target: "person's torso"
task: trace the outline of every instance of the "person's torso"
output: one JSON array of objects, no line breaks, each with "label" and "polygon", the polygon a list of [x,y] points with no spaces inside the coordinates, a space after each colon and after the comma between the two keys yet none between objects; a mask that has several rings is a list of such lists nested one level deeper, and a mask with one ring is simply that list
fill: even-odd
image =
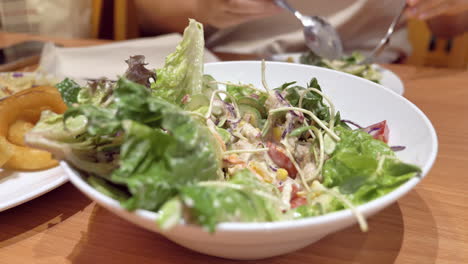
[{"label": "person's torso", "polygon": [[[290,3],[304,14],[321,16],[327,19],[338,30],[346,51],[360,50],[365,52],[372,49],[385,34],[392,20],[399,10],[404,0],[331,0],[327,1],[319,0],[290,0]],[[298,52],[306,50],[302,33],[302,25],[293,15],[285,11],[275,16],[249,22],[230,28],[218,31],[207,36],[207,46],[215,51],[241,53],[254,53],[266,55],[289,52]],[[404,32],[398,32],[397,36],[392,39],[392,45],[386,50],[389,51],[393,48],[408,52],[408,46]]]}]

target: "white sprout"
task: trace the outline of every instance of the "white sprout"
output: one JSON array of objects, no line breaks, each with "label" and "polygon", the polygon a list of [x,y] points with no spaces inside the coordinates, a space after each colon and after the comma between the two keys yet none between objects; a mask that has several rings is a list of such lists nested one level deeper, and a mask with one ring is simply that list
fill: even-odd
[{"label": "white sprout", "polygon": [[298,173],[304,187],[307,191],[310,191],[310,189],[304,176],[304,174],[302,171],[302,170],[294,158],[288,147],[289,146],[285,139],[280,142],[284,145],[286,153],[286,154],[296,169]]},{"label": "white sprout", "polygon": [[308,91],[311,91],[316,93],[322,96],[328,103],[330,107],[330,118],[329,125],[331,130],[333,130],[334,124],[335,114],[335,107],[330,98],[324,94],[324,93],[319,90],[315,88],[309,88],[303,91],[300,96],[299,101],[298,107],[302,109],[302,105],[303,99],[305,95]]},{"label": "white sprout", "polygon": [[282,193],[282,197],[281,198],[284,203],[289,205],[285,208],[285,210],[289,210],[291,207],[290,203],[289,203],[291,199],[292,193],[292,181],[286,181],[284,185]]},{"label": "white sprout", "polygon": [[107,100],[102,103],[102,106],[105,107],[106,107],[114,101],[114,96],[112,95],[108,97]]},{"label": "white sprout", "polygon": [[261,69],[262,82],[263,86],[267,92],[270,92],[270,90],[266,81],[266,65],[265,60],[262,60]]},{"label": "white sprout", "polygon": [[242,186],[238,184],[231,183],[224,181],[201,181],[203,182],[198,182],[197,185],[204,187],[225,187],[237,190],[244,190],[243,186]]},{"label": "white sprout", "polygon": [[[314,138],[315,140],[315,136],[314,133],[310,130],[312,129],[308,129],[307,132],[309,132],[309,133],[313,140]],[[302,108],[302,101],[303,93],[300,98],[299,105],[299,106],[297,107]],[[307,119],[304,118],[303,122],[305,125],[306,126],[310,126],[307,120]],[[286,90],[291,88],[293,87],[287,87]]]},{"label": "white sprout", "polygon": [[186,113],[190,115],[196,116],[201,118],[205,120],[206,119],[204,115],[198,112],[187,111]]},{"label": "white sprout", "polygon": [[282,107],[272,110],[269,111],[270,115],[272,113],[288,111],[292,110],[294,111],[298,111],[308,115],[335,140],[338,141],[340,140],[339,136],[337,135],[331,130],[317,117],[310,111],[301,108],[295,107]]},{"label": "white sprout", "polygon": [[268,151],[268,148],[260,148],[258,149],[248,149],[234,150],[226,151],[222,154],[226,155],[242,153],[257,153],[264,152]]},{"label": "white sprout", "polygon": [[387,157],[388,156],[384,155],[379,159],[378,164],[376,171],[376,174],[380,173],[382,171],[384,163]]},{"label": "white sprout", "polygon": [[318,160],[317,148],[314,146],[312,148],[312,152],[314,159],[314,160]]},{"label": "white sprout", "polygon": [[320,173],[322,169],[324,161],[324,145],[323,134],[320,130],[315,127],[312,127],[312,129],[317,137],[319,141],[319,158],[318,163],[316,160],[317,167],[312,176],[307,179],[307,183],[308,182],[312,180],[315,180],[316,178]]},{"label": "white sprout", "polygon": [[360,227],[361,231],[365,232],[368,231],[368,226],[366,221],[364,217],[358,209],[353,205],[351,201],[339,193],[331,189],[328,189],[321,184],[317,181],[313,181],[313,187],[325,192],[333,196],[339,200],[347,207],[351,210],[354,215],[355,215]]},{"label": "white sprout", "polygon": [[216,127],[211,119],[207,119],[206,123],[209,130],[212,134],[216,140],[220,145],[221,150],[224,151],[226,150],[226,146],[224,142],[218,132],[217,132],[215,127]]},{"label": "white sprout", "polygon": [[254,85],[250,84],[240,84],[242,83],[237,84],[229,82],[215,81],[211,81],[210,84],[220,84],[228,86],[234,86],[238,87],[249,88],[255,90],[259,92],[263,93],[266,91],[256,88]]},{"label": "white sprout", "polygon": [[268,116],[266,121],[261,131],[262,138],[264,136],[269,129],[271,125],[270,118],[270,116]]},{"label": "white sprout", "polygon": [[247,141],[248,141],[248,139],[238,132],[234,131],[231,133],[231,134],[236,137],[242,140]]},{"label": "white sprout", "polygon": [[237,104],[235,100],[230,94],[225,91],[219,90],[213,92],[211,97],[209,107],[207,112],[204,117],[207,119],[210,118],[210,117],[212,113],[214,101],[216,95],[221,93],[226,95],[231,101],[235,110],[236,115],[236,119],[232,121],[235,122],[236,122],[240,120],[241,119],[241,115]]}]

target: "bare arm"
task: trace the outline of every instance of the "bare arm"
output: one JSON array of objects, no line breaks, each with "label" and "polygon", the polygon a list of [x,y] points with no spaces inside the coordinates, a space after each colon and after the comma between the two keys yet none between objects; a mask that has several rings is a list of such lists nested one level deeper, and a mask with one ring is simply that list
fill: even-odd
[{"label": "bare arm", "polygon": [[195,12],[194,14],[196,0],[134,0],[137,16],[139,20],[140,28],[142,28],[144,32],[152,34],[174,32],[182,32],[187,25],[187,18],[195,18]]},{"label": "bare arm", "polygon": [[141,28],[147,32],[154,33],[182,32],[186,25],[188,18],[193,18],[207,25],[217,28],[224,28],[242,23],[250,20],[273,15],[282,10],[274,4],[272,0],[134,0]]}]

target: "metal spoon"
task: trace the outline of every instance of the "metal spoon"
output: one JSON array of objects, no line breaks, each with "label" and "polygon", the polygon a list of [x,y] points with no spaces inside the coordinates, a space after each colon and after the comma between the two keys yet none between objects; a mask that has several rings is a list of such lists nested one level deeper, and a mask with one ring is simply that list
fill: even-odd
[{"label": "metal spoon", "polygon": [[291,6],[286,0],[275,0],[276,5],[289,11],[295,15],[298,20],[300,20],[303,26],[303,31],[306,45],[316,54],[321,57],[329,59],[336,59],[341,57],[343,52],[342,43],[339,36],[334,27],[321,17],[317,16],[307,16],[302,14]]}]

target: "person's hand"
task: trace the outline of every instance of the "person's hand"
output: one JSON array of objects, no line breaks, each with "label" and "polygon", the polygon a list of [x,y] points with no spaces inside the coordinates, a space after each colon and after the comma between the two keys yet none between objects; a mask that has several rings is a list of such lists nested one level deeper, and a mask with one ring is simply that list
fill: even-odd
[{"label": "person's hand", "polygon": [[205,24],[207,24],[216,28],[224,28],[240,24],[252,20],[273,15],[277,13],[281,10],[272,0],[196,0],[195,13],[195,18]]},{"label": "person's hand", "polygon": [[407,16],[417,18],[422,20],[426,20],[443,15],[457,15],[466,11],[468,11],[468,0],[406,0],[409,6],[407,13]]}]

